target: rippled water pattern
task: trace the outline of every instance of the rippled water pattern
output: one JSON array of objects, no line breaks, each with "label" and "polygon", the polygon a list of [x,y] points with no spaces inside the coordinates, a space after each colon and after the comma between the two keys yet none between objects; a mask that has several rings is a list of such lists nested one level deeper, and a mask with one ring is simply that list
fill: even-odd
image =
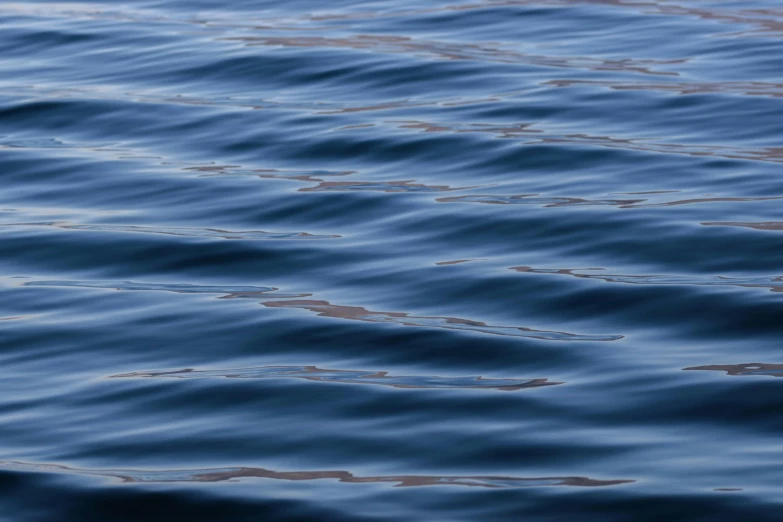
[{"label": "rippled water pattern", "polygon": [[95,0],[68,2],[31,0],[0,2],[0,290],[0,521],[205,521],[539,522],[777,521],[783,506],[783,352],[783,4],[778,0],[337,0],[332,2],[245,0]]}]

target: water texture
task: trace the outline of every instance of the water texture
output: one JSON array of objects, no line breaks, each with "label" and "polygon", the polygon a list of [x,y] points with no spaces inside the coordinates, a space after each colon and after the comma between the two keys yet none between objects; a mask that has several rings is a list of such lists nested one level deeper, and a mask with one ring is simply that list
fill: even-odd
[{"label": "water texture", "polygon": [[387,1],[145,0],[66,2],[0,2],[0,365],[0,522],[168,521],[535,522],[777,521],[783,508],[783,241],[783,4],[774,0],[480,0]]}]

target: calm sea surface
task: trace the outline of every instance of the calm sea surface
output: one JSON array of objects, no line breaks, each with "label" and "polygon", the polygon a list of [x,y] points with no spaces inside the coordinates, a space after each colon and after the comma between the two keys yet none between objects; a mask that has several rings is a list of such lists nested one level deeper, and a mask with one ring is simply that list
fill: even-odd
[{"label": "calm sea surface", "polygon": [[783,272],[783,3],[779,0],[334,0],[98,0],[82,2],[12,1],[0,2],[0,520],[12,522],[239,522],[774,521],[783,519]]}]

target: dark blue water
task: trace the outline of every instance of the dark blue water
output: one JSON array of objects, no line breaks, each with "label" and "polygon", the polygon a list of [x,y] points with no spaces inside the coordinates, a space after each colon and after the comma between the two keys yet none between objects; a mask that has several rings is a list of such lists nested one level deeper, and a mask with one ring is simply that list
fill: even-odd
[{"label": "dark blue water", "polygon": [[458,522],[469,521],[776,521],[783,515],[783,280],[783,4],[778,0],[339,0],[325,3],[312,0],[100,0],[67,3],[27,0],[0,3],[0,521],[384,521]]}]

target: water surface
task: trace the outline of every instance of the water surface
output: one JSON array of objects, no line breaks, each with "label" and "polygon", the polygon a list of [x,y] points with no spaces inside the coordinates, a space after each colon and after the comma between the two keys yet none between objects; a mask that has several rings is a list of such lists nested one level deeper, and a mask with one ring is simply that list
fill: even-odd
[{"label": "water surface", "polygon": [[153,0],[59,2],[34,0],[0,3],[0,290],[0,442],[0,519],[12,521],[520,521],[779,521],[783,475],[783,329],[783,177],[783,5],[773,0],[486,0],[377,1]]}]

